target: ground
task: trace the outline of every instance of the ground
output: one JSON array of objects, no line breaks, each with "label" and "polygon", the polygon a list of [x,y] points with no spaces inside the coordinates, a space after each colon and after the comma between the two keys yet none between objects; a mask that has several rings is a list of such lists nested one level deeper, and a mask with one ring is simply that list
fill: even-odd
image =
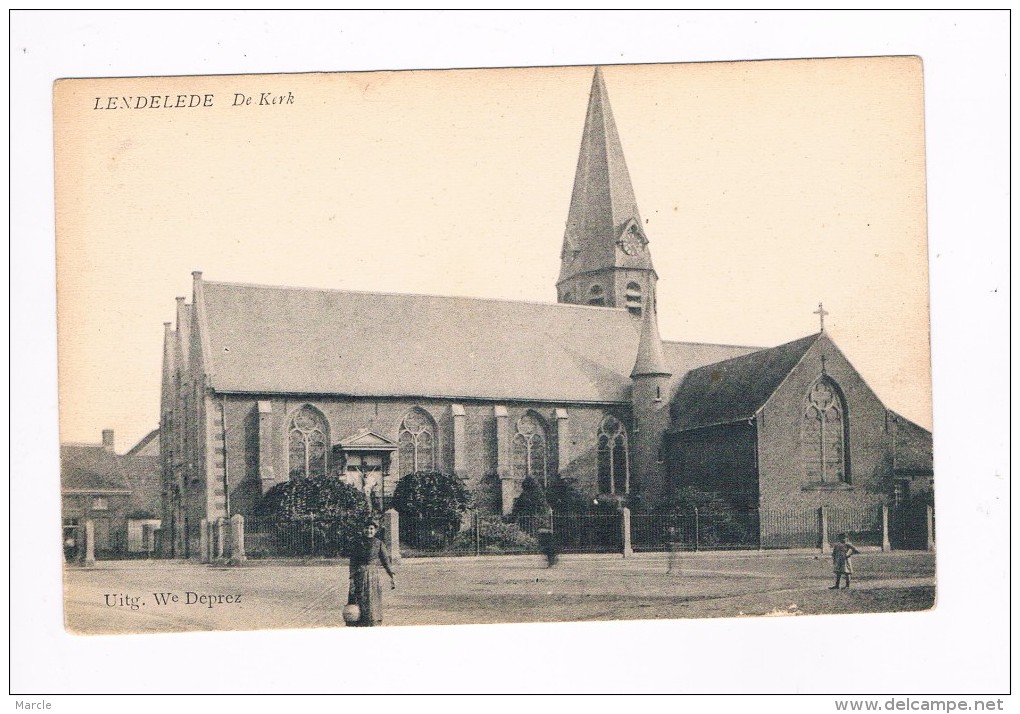
[{"label": "ground", "polygon": [[[852,589],[833,591],[830,558],[816,553],[689,553],[681,555],[672,573],[667,573],[667,554],[566,556],[552,569],[539,556],[509,556],[404,559],[397,568],[397,590],[385,590],[385,626],[402,625],[662,619],[911,611],[932,608],[935,600],[935,554],[923,552],[864,553],[855,557]],[[341,612],[347,593],[346,561],[250,561],[241,567],[158,561],[102,561],[92,568],[69,567],[65,572],[65,623],[69,631],[82,634],[323,627],[343,627]],[[158,601],[156,593],[165,594],[165,602]]]}]

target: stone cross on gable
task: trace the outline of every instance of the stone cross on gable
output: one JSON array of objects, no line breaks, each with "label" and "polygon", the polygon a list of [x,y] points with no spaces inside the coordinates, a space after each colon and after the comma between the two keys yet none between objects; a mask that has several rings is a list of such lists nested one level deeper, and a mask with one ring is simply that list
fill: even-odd
[{"label": "stone cross on gable", "polygon": [[819,315],[820,319],[820,331],[824,333],[824,317],[829,314],[828,311],[825,311],[821,302],[818,305],[818,310],[812,313]]}]

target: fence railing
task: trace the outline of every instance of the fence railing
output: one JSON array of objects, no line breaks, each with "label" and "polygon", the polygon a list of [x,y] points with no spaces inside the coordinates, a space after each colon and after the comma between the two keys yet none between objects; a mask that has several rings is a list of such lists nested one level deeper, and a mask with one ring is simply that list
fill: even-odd
[{"label": "fence railing", "polygon": [[262,519],[251,517],[245,519],[243,537],[246,556],[250,558],[311,556],[336,557],[342,555],[343,545],[342,535],[332,522],[313,518],[281,522],[270,519]]},{"label": "fence railing", "polygon": [[622,515],[618,513],[578,515],[552,514],[545,516],[529,516],[512,519],[469,513],[457,524],[437,520],[402,518],[400,524],[400,543],[402,555],[406,557],[449,555],[515,554],[538,553],[542,548],[543,537],[551,537],[557,550],[564,553],[585,553],[620,552],[623,546]]},{"label": "fence railing", "polygon": [[[830,545],[846,532],[855,544],[885,546],[889,541],[889,522],[895,523],[881,505],[860,508],[692,510],[668,514],[631,513],[629,534],[624,533],[625,518],[621,512],[578,515],[558,514],[512,518],[470,512],[452,520],[422,519],[402,516],[399,520],[399,548],[403,557],[538,553],[551,542],[560,553],[621,553],[629,546],[634,552],[816,548],[823,548],[823,534]],[[334,557],[343,556],[343,535],[333,523],[313,518],[282,523],[267,519],[249,518],[244,521],[243,534],[244,550],[249,558],[284,557]]]}]

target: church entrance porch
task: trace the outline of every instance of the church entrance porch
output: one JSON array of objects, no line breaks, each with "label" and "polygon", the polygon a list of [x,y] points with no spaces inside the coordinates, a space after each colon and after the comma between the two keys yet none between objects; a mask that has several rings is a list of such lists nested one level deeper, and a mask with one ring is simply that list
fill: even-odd
[{"label": "church entrance porch", "polygon": [[373,510],[382,513],[386,508],[386,501],[392,495],[395,485],[391,476],[392,456],[399,446],[394,442],[370,431],[364,431],[341,440],[333,449],[333,463],[338,465],[338,477],[363,493]]}]

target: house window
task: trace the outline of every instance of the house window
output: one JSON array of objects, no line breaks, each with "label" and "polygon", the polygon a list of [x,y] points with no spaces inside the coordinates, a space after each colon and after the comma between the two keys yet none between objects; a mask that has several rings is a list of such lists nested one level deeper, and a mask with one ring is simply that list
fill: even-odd
[{"label": "house window", "polygon": [[851,482],[846,466],[845,441],[845,408],[837,385],[830,378],[823,378],[812,387],[807,397],[802,420],[802,448],[806,475],[808,483],[834,484]]},{"label": "house window", "polygon": [[547,471],[547,440],[545,427],[538,416],[528,412],[517,421],[515,433],[512,440],[512,462],[514,476],[518,478],[531,477],[541,483],[545,488],[548,484]]},{"label": "house window", "polygon": [[630,484],[627,434],[623,424],[613,416],[607,416],[601,424],[598,433],[598,470],[599,492],[609,494],[628,494]]},{"label": "house window", "polygon": [[627,309],[632,316],[640,317],[642,313],[642,293],[641,286],[635,282],[631,282],[627,284],[625,297]]},{"label": "house window", "polygon": [[604,292],[602,287],[596,284],[590,288],[589,295],[588,304],[595,306],[604,306],[605,304]]},{"label": "house window", "polygon": [[91,501],[91,509],[95,511],[105,511],[109,509],[109,503],[107,498],[103,497],[93,497]]},{"label": "house window", "polygon": [[292,417],[288,431],[289,447],[289,477],[293,479],[325,476],[327,472],[327,457],[328,431],[325,418],[318,410],[306,404]]},{"label": "house window", "polygon": [[399,433],[399,452],[400,468],[403,475],[421,471],[434,471],[436,466],[435,454],[436,450],[436,439],[435,424],[431,417],[423,410],[419,408],[415,408],[406,414],[400,426]]}]

